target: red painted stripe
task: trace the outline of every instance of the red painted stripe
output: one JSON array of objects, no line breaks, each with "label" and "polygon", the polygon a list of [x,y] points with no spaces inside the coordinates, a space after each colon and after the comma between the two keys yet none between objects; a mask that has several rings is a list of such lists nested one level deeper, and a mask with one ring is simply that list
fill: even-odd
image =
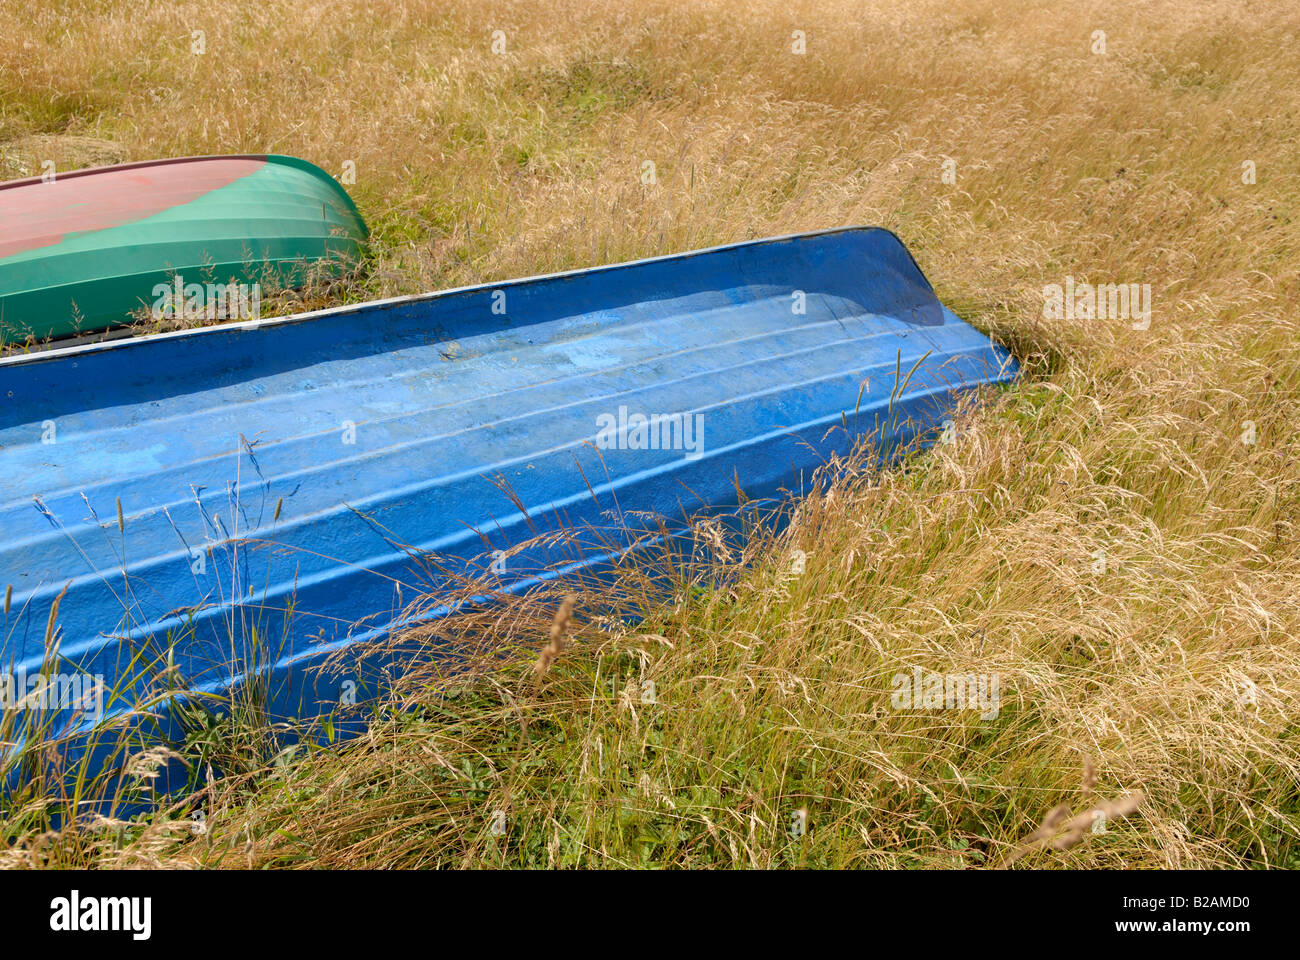
[{"label": "red painted stripe", "polygon": [[111,228],[145,218],[191,201],[252,173],[266,164],[263,156],[197,158],[123,165],[57,175],[51,184],[35,178],[0,185],[0,258],[60,243],[68,234]]}]

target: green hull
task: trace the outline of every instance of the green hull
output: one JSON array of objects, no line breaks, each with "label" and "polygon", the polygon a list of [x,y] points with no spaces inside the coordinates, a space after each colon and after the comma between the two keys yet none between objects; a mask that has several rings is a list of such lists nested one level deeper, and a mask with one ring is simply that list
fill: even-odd
[{"label": "green hull", "polygon": [[156,316],[251,318],[263,287],[300,284],[309,273],[340,275],[358,261],[368,230],[346,192],[317,166],[297,158],[274,156],[194,158],[96,169],[61,175],[49,184],[36,179],[0,185],[0,221],[6,227],[0,239],[0,343],[11,344],[100,331],[129,322],[144,310]]}]

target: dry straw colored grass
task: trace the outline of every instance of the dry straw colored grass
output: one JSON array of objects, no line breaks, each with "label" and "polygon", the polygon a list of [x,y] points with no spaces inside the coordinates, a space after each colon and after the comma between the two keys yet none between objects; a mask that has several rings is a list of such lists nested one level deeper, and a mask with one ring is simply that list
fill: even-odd
[{"label": "dry straw colored grass", "polygon": [[[369,273],[332,302],[578,267],[759,236],[859,222],[886,225],[904,237],[948,304],[1013,347],[1025,362],[1025,383],[962,415],[956,440],[887,473],[859,468],[802,505],[787,532],[726,548],[634,628],[605,616],[609,595],[579,591],[567,646],[531,677],[558,598],[539,597],[473,615],[429,642],[474,645],[478,665],[454,682],[428,673],[405,686],[369,734],[342,752],[312,751],[265,774],[215,783],[206,793],[208,832],[195,837],[185,821],[12,838],[9,864],[392,866],[455,865],[1299,867],[1300,469],[1297,465],[1300,76],[1300,12],[1292,2],[766,2],[295,2],[282,4],[97,2],[7,5],[0,14],[0,141],[58,152],[60,141],[116,143],[127,157],[272,150],[304,156],[335,172],[356,161],[355,197],[375,232]],[[1115,320],[1044,320],[1041,287],[1066,278],[1151,284],[1154,309],[1149,331]],[[891,677],[913,669],[999,675],[1001,712],[892,710]],[[646,590],[645,572],[631,570],[621,595]],[[1093,810],[1109,812],[1104,833],[1082,828]],[[206,30],[207,54],[190,54],[191,31]],[[491,30],[505,30],[509,52],[491,54]],[[807,31],[807,55],[791,54],[793,30]],[[1092,31],[1105,30],[1107,53],[1092,54]],[[657,184],[640,182],[643,161],[655,161]],[[804,573],[791,575],[793,550],[807,553]],[[481,646],[524,651],[492,661]]]}]

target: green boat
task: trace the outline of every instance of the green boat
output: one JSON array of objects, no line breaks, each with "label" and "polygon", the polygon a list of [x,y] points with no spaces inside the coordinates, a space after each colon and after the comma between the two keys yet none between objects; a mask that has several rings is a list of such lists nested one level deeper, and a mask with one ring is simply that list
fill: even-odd
[{"label": "green boat", "polygon": [[90,169],[0,184],[0,346],[103,331],[129,323],[143,314],[185,322],[221,319],[256,319],[264,285],[295,286],[311,275],[341,275],[358,261],[368,229],[349,196],[335,180],[311,162],[278,154],[169,159]]}]

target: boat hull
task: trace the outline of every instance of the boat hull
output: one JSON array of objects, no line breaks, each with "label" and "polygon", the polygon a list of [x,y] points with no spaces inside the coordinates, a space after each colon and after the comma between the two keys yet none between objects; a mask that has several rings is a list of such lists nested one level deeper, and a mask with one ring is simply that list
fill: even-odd
[{"label": "boat hull", "polygon": [[[857,228],[747,243],[621,265],[330,310],[301,316],[80,347],[0,361],[1,585],[13,584],[2,657],[32,673],[39,669],[51,606],[60,597],[58,617],[63,661],[118,688],[156,691],[163,666],[176,687],[222,695],[248,679],[249,664],[260,663],[273,715],[302,716],[333,710],[357,689],[354,677],[314,670],[325,658],[411,622],[410,600],[440,594],[439,569],[461,572],[480,562],[500,590],[523,591],[567,572],[601,569],[630,549],[659,546],[684,532],[686,517],[780,498],[803,487],[827,458],[868,437],[884,451],[940,424],[962,391],[1015,378],[1013,358],[942,306],[901,241],[883,229]],[[414,616],[441,617],[448,609],[432,601]],[[565,535],[516,553],[541,534]]]},{"label": "boat hull", "polygon": [[[317,166],[290,156],[191,157],[60,173],[49,183],[36,178],[0,185],[0,345],[100,331],[130,322],[142,310],[175,316],[185,311],[239,316],[207,290],[209,285],[296,285],[312,270],[336,275],[359,258],[367,227],[346,192]],[[169,297],[178,276],[189,295]]]}]

